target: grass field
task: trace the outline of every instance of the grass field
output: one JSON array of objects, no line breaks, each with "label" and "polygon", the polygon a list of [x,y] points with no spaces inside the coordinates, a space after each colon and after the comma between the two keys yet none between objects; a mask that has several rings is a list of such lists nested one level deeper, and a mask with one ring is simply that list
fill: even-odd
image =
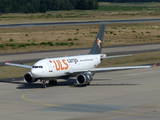
[{"label": "grass field", "polygon": [[[59,26],[37,27],[30,27],[22,28],[24,27],[16,28],[1,28],[0,31],[0,52],[1,54],[5,53],[18,52],[26,52],[35,51],[50,50],[61,49],[76,48],[80,48],[91,47],[94,41],[98,31],[100,25],[77,25],[75,26]],[[148,23],[116,24],[107,24],[106,27],[104,42],[104,46],[124,45],[131,44],[153,43],[157,43],[160,42],[160,23],[158,22],[148,22]]]},{"label": "grass field", "polygon": [[158,18],[160,14],[160,3],[117,3],[98,3],[100,4],[99,9],[95,10],[80,10],[62,11],[50,11],[46,13],[37,13],[27,14],[17,13],[1,14],[0,17],[0,24],[23,23],[48,22],[71,21],[92,20],[97,20],[124,19],[129,19],[134,18],[132,19],[139,18]]},{"label": "grass field", "polygon": [[[63,49],[74,48],[91,47],[99,28],[99,25],[77,25],[75,26],[55,26],[41,27],[3,28],[0,29],[0,54],[6,53],[21,52],[39,51],[44,50]],[[100,3],[99,2],[100,6],[98,10],[88,10],[84,11],[80,10],[62,11],[51,11],[46,13],[24,14],[20,13],[0,14],[0,24],[25,23],[45,22],[74,21],[99,20],[106,20],[125,19],[129,19],[152,18],[158,18],[160,14],[160,6],[159,8],[160,3],[150,3],[146,4],[142,3],[125,3],[121,4],[117,3]],[[148,22],[150,23],[122,24],[107,24],[105,35],[105,39],[104,46],[131,44],[152,43],[159,42],[160,38],[159,29],[160,31],[160,26],[159,22]]]}]

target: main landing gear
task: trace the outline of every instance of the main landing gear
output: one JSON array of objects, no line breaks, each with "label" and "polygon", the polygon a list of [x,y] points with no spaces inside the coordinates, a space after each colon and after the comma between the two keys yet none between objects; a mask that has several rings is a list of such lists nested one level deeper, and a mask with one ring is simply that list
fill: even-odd
[{"label": "main landing gear", "polygon": [[[56,85],[57,84],[57,80],[49,80],[49,85]],[[45,88],[46,88],[46,83],[45,85],[46,81],[47,80],[42,80],[42,86],[40,87]]]},{"label": "main landing gear", "polygon": [[57,80],[50,80],[49,83],[49,85],[56,85],[57,84]]}]

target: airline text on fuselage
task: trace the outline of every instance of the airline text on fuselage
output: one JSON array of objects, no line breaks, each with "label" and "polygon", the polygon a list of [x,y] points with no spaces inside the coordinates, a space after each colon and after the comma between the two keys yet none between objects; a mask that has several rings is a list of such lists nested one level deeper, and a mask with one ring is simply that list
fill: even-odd
[{"label": "airline text on fuselage", "polygon": [[54,63],[57,71],[61,70],[65,70],[69,68],[69,66],[65,59],[61,59],[63,60],[53,60]]}]

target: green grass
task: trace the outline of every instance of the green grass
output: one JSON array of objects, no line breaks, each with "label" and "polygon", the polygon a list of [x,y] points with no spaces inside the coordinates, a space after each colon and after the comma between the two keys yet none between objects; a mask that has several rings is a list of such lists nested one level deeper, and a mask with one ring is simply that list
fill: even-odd
[{"label": "green grass", "polygon": [[[137,6],[133,4],[128,6],[127,4],[123,6],[120,5],[123,5],[119,3],[119,6],[117,5],[112,4],[111,6],[109,5],[100,5],[98,9],[96,10],[90,10],[86,11],[79,10],[63,11],[59,11],[57,15],[57,12],[49,12],[45,13],[41,14],[43,13],[29,14],[4,14],[0,15],[0,19],[7,19],[5,18],[12,19],[20,18],[29,19],[38,19],[36,18],[40,19],[45,18],[45,19],[62,18],[70,18],[68,19],[73,18],[93,18],[97,16],[95,13],[97,11],[116,11],[114,12],[119,11],[158,11],[156,12],[160,11],[160,7],[159,6],[155,6],[157,7],[150,5],[152,6]],[[128,15],[125,13],[123,13],[123,15]],[[131,15],[135,15],[134,13]],[[85,12],[85,15],[84,13]]]},{"label": "green grass", "polygon": [[[13,48],[14,46],[14,49],[23,48],[29,46],[36,46],[34,45],[43,46],[54,46],[55,45],[59,46],[70,45],[68,46],[73,45],[80,45],[78,43],[70,42],[56,42],[55,44],[52,42],[42,42],[38,44],[39,43],[35,43],[34,42],[30,43],[19,43],[21,44],[12,43],[0,44],[0,48],[4,48],[9,47]],[[73,40],[76,40],[74,41],[80,40],[78,38],[74,38]],[[71,40],[72,41],[72,38]]]},{"label": "green grass", "polygon": [[[137,6],[99,6],[99,9],[96,10],[101,11],[136,11],[149,10],[149,7]],[[160,8],[159,7],[159,9],[160,9]]]}]

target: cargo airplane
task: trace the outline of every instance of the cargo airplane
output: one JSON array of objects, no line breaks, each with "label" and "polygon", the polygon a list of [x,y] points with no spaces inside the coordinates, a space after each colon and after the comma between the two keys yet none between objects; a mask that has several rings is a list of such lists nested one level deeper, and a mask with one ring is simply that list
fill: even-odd
[{"label": "cargo airplane", "polygon": [[152,66],[134,66],[116,67],[96,68],[101,62],[103,59],[108,58],[120,57],[127,56],[131,56],[129,55],[124,55],[110,56],[106,56],[106,54],[102,54],[101,52],[104,34],[105,28],[105,24],[102,24],[95,40],[93,46],[88,54],[84,55],[69,56],[54,58],[48,58],[40,60],[33,65],[34,66],[28,65],[18,64],[7,62],[4,64],[8,65],[25,68],[30,69],[30,72],[26,73],[24,76],[24,81],[28,83],[33,83],[39,80],[42,82],[42,88],[45,88],[46,86],[46,81],[50,81],[49,82],[50,85],[54,85],[57,84],[57,79],[68,79],[71,77],[76,77],[76,80],[77,84],[82,85],[89,85],[92,80],[93,80],[93,75],[96,73],[94,72],[103,71],[115,70],[126,69],[147,68]]}]

